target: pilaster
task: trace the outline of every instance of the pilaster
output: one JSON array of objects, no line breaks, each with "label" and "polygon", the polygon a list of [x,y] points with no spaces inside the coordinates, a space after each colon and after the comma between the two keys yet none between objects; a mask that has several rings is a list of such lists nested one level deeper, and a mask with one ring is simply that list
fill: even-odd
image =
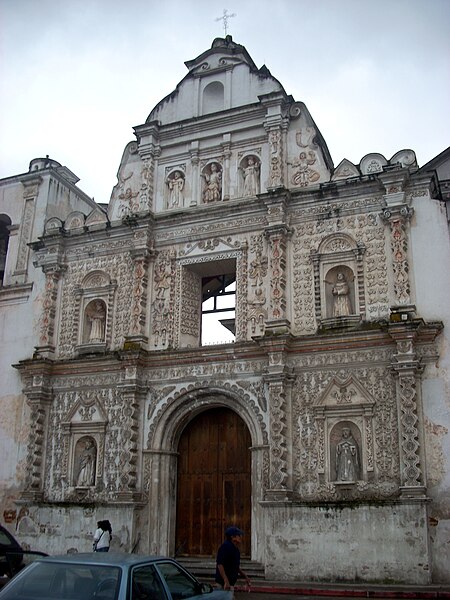
[{"label": "pilaster", "polygon": [[383,220],[389,225],[390,229],[391,262],[394,302],[392,308],[394,312],[400,308],[403,312],[413,316],[415,307],[411,305],[411,285],[409,273],[409,224],[414,212],[407,199],[405,189],[408,179],[408,171],[404,169],[397,169],[380,174],[379,178],[385,187],[386,193],[383,197],[385,207],[382,213]]},{"label": "pilaster", "polygon": [[396,377],[399,434],[401,494],[402,498],[425,498],[426,488],[422,426],[423,418],[421,400],[421,375],[423,368],[416,352],[416,342],[422,322],[417,320],[413,322],[390,324],[389,333],[396,343],[396,351],[393,356],[392,367]]},{"label": "pilaster", "polygon": [[291,425],[291,390],[293,379],[293,373],[286,363],[286,344],[282,343],[268,350],[269,364],[263,377],[268,389],[269,431],[269,488],[266,494],[266,500],[285,501],[292,498],[292,461],[291,442],[292,438]]},{"label": "pilaster", "polygon": [[264,231],[268,241],[270,288],[270,299],[268,319],[266,323],[266,334],[284,334],[289,333],[290,323],[287,317],[287,302],[286,293],[287,271],[287,244],[291,232],[286,224],[286,213],[288,198],[288,193],[275,195],[266,200],[267,216],[269,224]]}]

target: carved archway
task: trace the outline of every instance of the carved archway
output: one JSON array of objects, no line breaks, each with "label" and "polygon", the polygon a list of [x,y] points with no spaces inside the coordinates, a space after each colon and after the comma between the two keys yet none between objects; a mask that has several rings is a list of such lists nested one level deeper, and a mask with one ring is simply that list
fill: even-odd
[{"label": "carved archway", "polygon": [[263,549],[256,542],[263,537],[263,529],[261,508],[259,503],[263,498],[265,482],[264,466],[267,462],[268,445],[263,416],[256,400],[236,385],[220,387],[215,385],[210,387],[205,382],[179,391],[166,401],[163,405],[152,417],[153,422],[149,429],[145,454],[145,472],[148,479],[148,549],[150,553],[175,555],[176,550],[175,539],[176,535],[177,493],[178,448],[181,437],[187,425],[204,411],[216,408],[228,408],[238,415],[247,427],[251,443],[251,542],[251,555],[256,561],[262,558]]},{"label": "carved archway", "polygon": [[223,407],[204,410],[188,423],[181,435],[178,450],[176,540],[176,554],[191,556],[215,556],[217,549],[222,542],[225,529],[232,525],[238,525],[245,533],[240,550],[243,556],[250,556],[251,524],[251,438],[247,427],[240,417],[231,409]]}]

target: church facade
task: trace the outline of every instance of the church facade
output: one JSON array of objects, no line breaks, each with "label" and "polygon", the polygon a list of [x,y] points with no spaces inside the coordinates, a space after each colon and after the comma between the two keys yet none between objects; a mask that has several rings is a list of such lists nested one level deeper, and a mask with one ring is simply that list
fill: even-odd
[{"label": "church facade", "polygon": [[[4,262],[0,292],[3,392],[0,442],[6,458],[1,467],[3,519],[22,541],[47,552],[89,551],[97,520],[108,518],[113,525],[114,547],[127,551],[185,556],[214,556],[226,526],[233,524],[245,529],[243,554],[263,564],[267,577],[284,579],[410,582],[450,581],[449,416],[450,234],[436,170],[419,169],[413,150],[401,150],[389,159],[375,152],[355,164],[345,159],[335,168],[325,142],[305,105],[289,96],[265,66],[257,68],[246,49],[228,36],[187,64],[188,75],[156,106],[125,148],[109,205],[97,205],[78,188],[75,174],[51,159],[34,159],[28,173],[1,180],[0,212]],[[218,325],[232,340],[207,345],[208,313],[227,315]]]}]

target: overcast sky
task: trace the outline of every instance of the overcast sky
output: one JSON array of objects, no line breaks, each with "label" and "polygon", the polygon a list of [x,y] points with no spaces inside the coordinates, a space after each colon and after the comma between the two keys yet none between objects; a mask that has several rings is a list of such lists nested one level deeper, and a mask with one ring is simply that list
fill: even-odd
[{"label": "overcast sky", "polygon": [[108,202],[125,145],[134,138],[132,127],[143,123],[156,103],[173,90],[187,72],[184,63],[211,47],[212,40],[225,34],[220,20],[224,8],[237,15],[229,20],[229,31],[235,42],[244,45],[258,67],[264,64],[296,100],[305,102],[328,145],[335,167],[344,157],[357,164],[369,152],[381,152],[388,160],[398,149],[413,148],[421,166],[450,145],[450,0],[199,0],[0,0],[0,178],[26,172],[31,159],[47,155],[73,170],[80,179],[79,187],[100,202]]}]

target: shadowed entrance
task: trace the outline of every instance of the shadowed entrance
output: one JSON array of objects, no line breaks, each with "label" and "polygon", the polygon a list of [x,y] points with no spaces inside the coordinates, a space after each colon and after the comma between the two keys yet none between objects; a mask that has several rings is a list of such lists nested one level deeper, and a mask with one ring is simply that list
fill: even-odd
[{"label": "shadowed entrance", "polygon": [[223,540],[225,528],[230,525],[236,525],[245,531],[241,551],[244,556],[250,556],[251,498],[251,458],[250,454],[251,438],[246,425],[236,413],[226,408],[215,408],[202,413],[191,421],[182,433],[179,444],[176,543],[177,555],[215,556],[218,547]]}]

